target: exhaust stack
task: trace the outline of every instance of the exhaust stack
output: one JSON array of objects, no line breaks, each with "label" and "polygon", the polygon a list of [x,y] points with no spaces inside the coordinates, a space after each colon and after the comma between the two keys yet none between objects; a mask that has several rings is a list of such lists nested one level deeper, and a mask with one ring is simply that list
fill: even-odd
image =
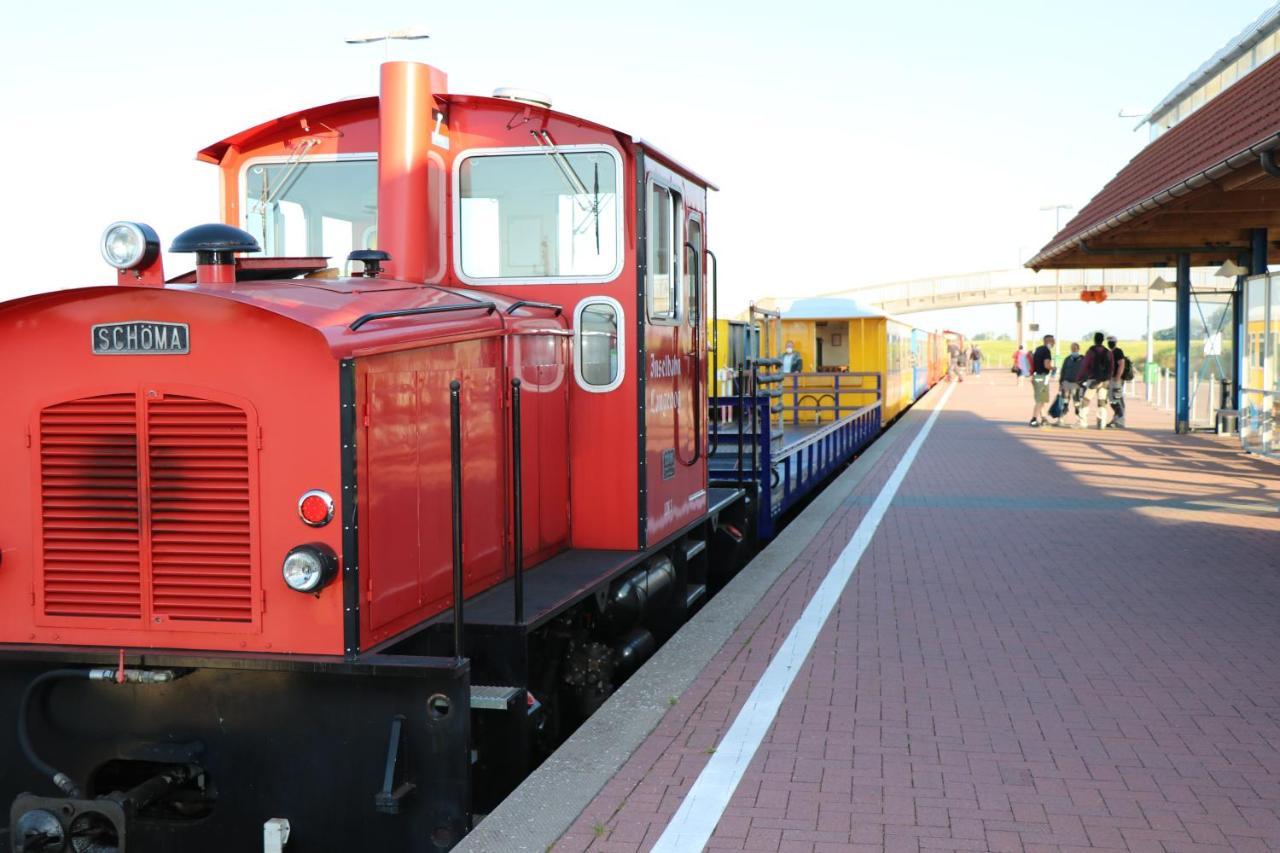
[{"label": "exhaust stack", "polygon": [[438,231],[442,226],[430,202],[430,174],[432,170],[429,155],[437,108],[434,96],[447,93],[447,75],[438,69],[416,62],[388,62],[381,65],[379,108],[378,203],[378,227],[377,248],[389,254],[391,259],[385,263],[388,276],[414,282],[426,282],[434,270],[441,268],[443,259],[429,257],[433,240],[432,224]]}]

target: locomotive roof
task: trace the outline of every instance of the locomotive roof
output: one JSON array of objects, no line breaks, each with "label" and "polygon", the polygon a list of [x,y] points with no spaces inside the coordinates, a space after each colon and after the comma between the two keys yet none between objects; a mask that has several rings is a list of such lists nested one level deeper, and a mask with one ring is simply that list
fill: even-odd
[{"label": "locomotive roof", "polygon": [[[271,141],[281,135],[295,133],[299,127],[308,128],[313,122],[318,126],[337,123],[346,117],[377,115],[379,99],[376,95],[328,103],[276,117],[241,131],[202,148],[197,154],[197,159],[214,164],[220,163],[231,148],[248,149]],[[639,147],[686,177],[712,190],[719,190],[718,186],[645,140],[591,120],[554,110],[505,99],[477,95],[437,94],[435,98],[447,104],[464,106],[471,105],[508,107],[517,106],[614,134],[624,143]]]}]

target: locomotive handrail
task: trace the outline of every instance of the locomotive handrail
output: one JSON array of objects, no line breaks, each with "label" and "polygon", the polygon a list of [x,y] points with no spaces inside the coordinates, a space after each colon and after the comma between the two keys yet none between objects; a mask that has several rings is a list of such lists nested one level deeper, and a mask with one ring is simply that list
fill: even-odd
[{"label": "locomotive handrail", "polygon": [[521,380],[514,377],[511,381],[513,492],[513,540],[514,556],[513,579],[514,601],[514,621],[517,626],[524,624],[523,500],[522,479],[522,434],[521,411]]},{"label": "locomotive handrail", "polygon": [[[712,259],[711,274],[710,278],[712,290],[711,299],[712,327],[712,376],[717,388],[720,381],[718,356],[719,352],[718,303],[718,260],[715,255],[710,249],[705,249],[706,254]],[[712,436],[709,443],[708,456],[714,456],[719,445],[719,421],[712,422]]]},{"label": "locomotive handrail", "polygon": [[461,433],[460,398],[461,381],[455,379],[450,381],[450,431],[452,531],[453,607],[453,635],[455,659],[461,661],[464,655],[463,596],[464,578],[463,553]]},{"label": "locomotive handrail", "polygon": [[483,309],[490,315],[498,309],[494,302],[478,301],[472,304],[454,304],[397,309],[368,313],[361,316],[351,323],[348,328],[352,331],[356,331],[369,322],[384,319],[468,310]]},{"label": "locomotive handrail", "polygon": [[[705,349],[700,346],[699,331],[701,320],[694,308],[695,322],[692,327],[694,366],[692,373],[694,389],[693,399],[694,417],[693,431],[694,435],[694,450],[692,458],[686,461],[680,453],[679,429],[680,407],[676,407],[674,413],[677,435],[675,454],[678,461],[686,467],[692,467],[702,456],[703,450],[701,429],[702,413],[697,410],[702,404],[702,384],[705,378],[701,362],[701,350]],[[700,291],[703,283],[703,276],[701,270],[701,260],[692,244],[686,240],[685,247],[686,251],[692,252],[695,264],[694,275]]]},{"label": "locomotive handrail", "polygon": [[539,308],[550,310],[554,312],[554,316],[560,316],[564,313],[562,306],[549,303],[526,300],[517,300],[508,307],[505,313],[510,315],[520,308],[526,307]]}]

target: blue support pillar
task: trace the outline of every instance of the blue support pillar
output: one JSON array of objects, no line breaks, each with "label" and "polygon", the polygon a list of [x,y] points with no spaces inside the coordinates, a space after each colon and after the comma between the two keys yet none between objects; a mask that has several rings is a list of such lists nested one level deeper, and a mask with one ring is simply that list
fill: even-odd
[{"label": "blue support pillar", "polygon": [[1191,299],[1190,256],[1186,253],[1179,253],[1177,260],[1175,318],[1175,366],[1176,376],[1175,389],[1175,432],[1186,433],[1190,431],[1190,401],[1189,397],[1190,383],[1190,315]]}]

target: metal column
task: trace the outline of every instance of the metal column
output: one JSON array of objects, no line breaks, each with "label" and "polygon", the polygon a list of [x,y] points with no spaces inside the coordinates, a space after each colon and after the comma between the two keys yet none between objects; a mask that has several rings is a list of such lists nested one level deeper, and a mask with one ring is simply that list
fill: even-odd
[{"label": "metal column", "polygon": [[1175,432],[1186,433],[1190,431],[1190,400],[1189,396],[1190,384],[1190,322],[1191,294],[1190,255],[1186,253],[1179,253],[1177,260],[1175,327],[1175,359],[1176,381]]},{"label": "metal column", "polygon": [[1156,336],[1151,327],[1151,302],[1153,293],[1151,287],[1147,287],[1147,364],[1155,364],[1156,360]]},{"label": "metal column", "polygon": [[1023,302],[1015,302],[1017,331],[1016,334],[1016,342],[1019,347],[1024,347],[1025,339],[1024,309],[1025,305]]}]

